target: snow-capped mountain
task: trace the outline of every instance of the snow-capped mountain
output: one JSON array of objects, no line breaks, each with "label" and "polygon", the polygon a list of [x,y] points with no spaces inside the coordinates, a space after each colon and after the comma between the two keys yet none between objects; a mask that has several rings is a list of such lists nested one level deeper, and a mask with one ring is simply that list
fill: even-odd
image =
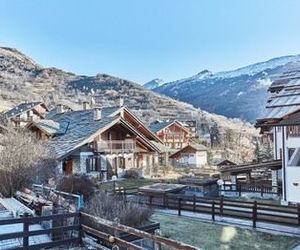
[{"label": "snow-capped mountain", "polygon": [[153,89],[163,85],[165,83],[164,80],[157,78],[155,79],[154,79],[144,84],[143,86],[148,89]]},{"label": "snow-capped mountain", "polygon": [[208,111],[234,118],[237,117],[252,122],[263,112],[266,99],[268,95],[267,90],[274,80],[295,63],[300,60],[300,54],[293,56],[287,56],[275,58],[267,61],[258,63],[230,71],[221,72],[213,74],[207,70],[202,71],[194,76],[161,85],[153,89],[155,91],[181,101],[187,102],[195,106]]}]

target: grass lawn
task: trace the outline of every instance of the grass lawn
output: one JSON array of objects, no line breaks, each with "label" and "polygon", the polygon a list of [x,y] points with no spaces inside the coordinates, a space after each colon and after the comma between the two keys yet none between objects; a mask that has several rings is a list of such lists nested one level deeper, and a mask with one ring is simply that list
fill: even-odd
[{"label": "grass lawn", "polygon": [[280,199],[268,199],[261,197],[250,198],[244,197],[224,197],[225,199],[229,199],[243,201],[254,201],[256,200],[258,202],[274,205],[279,205],[281,204]]},{"label": "grass lawn", "polygon": [[[120,187],[122,187],[126,189],[129,188],[140,187],[152,184],[159,182],[159,180],[152,179],[136,178],[131,178],[127,179],[117,180],[116,183],[116,187],[122,188]],[[112,191],[113,189],[113,182],[105,182],[107,183],[103,183],[99,184],[99,189],[105,190],[108,191]]]},{"label": "grass lawn", "polygon": [[180,217],[172,215],[167,215],[159,213],[155,213],[151,219],[155,222],[160,222],[162,235],[166,237],[181,241],[199,248],[208,250],[215,249],[228,249],[251,250],[256,249],[269,250],[267,249],[278,250],[282,249],[287,250],[292,249],[300,243],[300,238],[269,234],[261,232],[238,228],[239,227],[222,225],[191,219],[193,218]]}]

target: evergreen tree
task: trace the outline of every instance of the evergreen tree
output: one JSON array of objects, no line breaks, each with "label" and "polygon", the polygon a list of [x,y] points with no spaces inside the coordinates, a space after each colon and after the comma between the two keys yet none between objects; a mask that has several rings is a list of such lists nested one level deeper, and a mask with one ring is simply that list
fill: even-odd
[{"label": "evergreen tree", "polygon": [[215,121],[212,127],[211,126],[210,133],[211,145],[212,147],[216,147],[220,145],[221,141],[221,138],[219,128],[216,122]]}]

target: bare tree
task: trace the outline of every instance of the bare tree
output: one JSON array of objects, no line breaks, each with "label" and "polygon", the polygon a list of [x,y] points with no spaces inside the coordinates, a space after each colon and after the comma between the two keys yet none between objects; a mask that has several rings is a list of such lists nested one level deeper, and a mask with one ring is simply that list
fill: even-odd
[{"label": "bare tree", "polygon": [[0,193],[7,197],[11,196],[18,190],[24,187],[29,187],[34,181],[43,182],[54,174],[55,164],[54,158],[47,149],[45,142],[37,140],[31,133],[22,130],[18,131],[12,130],[0,135]]}]

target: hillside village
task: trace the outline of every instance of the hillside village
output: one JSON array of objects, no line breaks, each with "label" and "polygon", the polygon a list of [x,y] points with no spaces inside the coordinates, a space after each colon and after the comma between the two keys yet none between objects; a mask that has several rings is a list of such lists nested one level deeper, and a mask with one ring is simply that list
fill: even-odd
[{"label": "hillside village", "polygon": [[[128,81],[102,74],[94,77],[78,76],[55,69],[44,69],[16,50],[1,48],[1,99],[2,111],[0,115],[1,174],[0,181],[0,246],[5,248],[32,245],[49,247],[60,245],[69,248],[71,243],[97,249],[99,242],[105,248],[122,247],[131,249],[155,249],[157,245],[166,245],[181,249],[199,249],[175,235],[170,239],[159,236],[158,229],[169,230],[166,222],[174,211],[178,216],[178,226],[186,222],[182,214],[191,218],[207,216],[216,224],[213,230],[217,230],[219,219],[231,223],[230,218],[248,220],[252,228],[258,228],[262,222],[268,224],[270,236],[275,245],[285,242],[294,245],[300,241],[295,238],[272,238],[273,226],[287,225],[284,232],[289,235],[299,223],[299,205],[298,140],[298,92],[299,64],[295,63],[269,86],[270,98],[266,102],[265,114],[256,120],[255,127],[236,119],[230,119],[203,111],[154,93]],[[23,232],[16,226],[7,231],[11,219],[24,224]],[[122,231],[124,233],[112,233],[110,229]],[[57,230],[64,230],[64,235],[57,234]],[[32,237],[22,235],[27,230]],[[23,236],[23,241],[18,240],[19,235]],[[51,219],[53,227],[46,220]],[[109,224],[117,218],[117,223]],[[261,239],[262,244],[270,244]],[[253,237],[262,237],[253,233]],[[34,233],[33,228],[41,233]],[[162,209],[163,213],[156,213]]]},{"label": "hillside village", "polygon": [[245,0],[241,1],[164,1],[156,0],[146,1],[132,0],[122,1],[0,0],[0,250],[260,250],[300,250],[300,48],[299,15],[300,1]]}]

